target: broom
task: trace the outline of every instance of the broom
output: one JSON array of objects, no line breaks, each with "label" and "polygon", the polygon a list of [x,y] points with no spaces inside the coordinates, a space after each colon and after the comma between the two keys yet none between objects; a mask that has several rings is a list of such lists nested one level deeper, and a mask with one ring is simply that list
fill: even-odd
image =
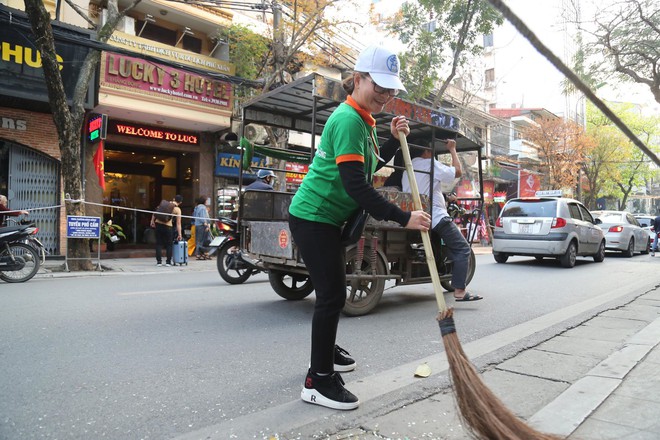
[{"label": "broom", "polygon": [[[455,392],[455,398],[460,411],[460,416],[468,429],[475,438],[489,440],[558,440],[559,437],[538,432],[523,422],[510,411],[505,406],[486,386],[465,354],[458,338],[453,318],[453,309],[446,306],[444,299],[428,231],[421,231],[427,262],[431,276],[439,312],[437,316]],[[411,188],[415,210],[423,210],[406,137],[400,130],[399,137],[406,170]]]}]

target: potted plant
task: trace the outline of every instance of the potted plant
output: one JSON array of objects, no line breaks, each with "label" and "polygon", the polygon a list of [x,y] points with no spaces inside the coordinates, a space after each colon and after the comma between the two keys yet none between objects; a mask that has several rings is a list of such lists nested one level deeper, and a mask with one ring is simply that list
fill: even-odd
[{"label": "potted plant", "polygon": [[122,227],[118,225],[113,223],[112,220],[108,220],[107,222],[101,223],[101,235],[102,241],[108,244],[108,250],[114,250],[114,245],[122,238],[126,238]]}]

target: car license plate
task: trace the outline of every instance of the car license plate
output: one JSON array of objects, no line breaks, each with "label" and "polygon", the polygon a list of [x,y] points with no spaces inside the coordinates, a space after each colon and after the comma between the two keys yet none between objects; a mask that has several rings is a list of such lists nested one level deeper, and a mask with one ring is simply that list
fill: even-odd
[{"label": "car license plate", "polygon": [[532,233],[532,225],[530,224],[519,224],[519,233],[524,234],[528,234]]}]

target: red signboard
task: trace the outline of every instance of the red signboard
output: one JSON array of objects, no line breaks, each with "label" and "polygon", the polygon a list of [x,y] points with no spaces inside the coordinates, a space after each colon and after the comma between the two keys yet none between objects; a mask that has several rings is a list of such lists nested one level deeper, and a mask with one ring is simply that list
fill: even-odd
[{"label": "red signboard", "polygon": [[479,189],[478,182],[474,182],[466,179],[462,179],[456,186],[455,191],[458,198],[473,198],[478,197],[478,193]]},{"label": "red signboard", "polygon": [[538,175],[525,170],[519,170],[519,174],[518,197],[535,197],[536,191],[540,190],[540,179]]},{"label": "red signboard", "polygon": [[106,60],[103,80],[106,84],[125,89],[138,89],[148,94],[159,95],[176,100],[191,101],[205,106],[229,108],[231,102],[232,88],[230,83],[180,69],[170,67],[141,59],[108,52],[105,56]]},{"label": "red signboard", "polygon": [[483,192],[484,203],[488,204],[492,204],[494,200],[494,187],[495,185],[493,181],[484,181],[483,184]]},{"label": "red signboard", "polygon": [[294,184],[298,185],[302,183],[302,180],[308,171],[308,165],[304,164],[295,163],[287,162],[285,167],[286,171],[286,183]]}]

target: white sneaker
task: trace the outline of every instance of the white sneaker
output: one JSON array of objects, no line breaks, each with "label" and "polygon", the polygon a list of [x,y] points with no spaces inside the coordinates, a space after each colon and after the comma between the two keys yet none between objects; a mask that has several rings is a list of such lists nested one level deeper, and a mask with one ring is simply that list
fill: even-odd
[{"label": "white sneaker", "polygon": [[166,263],[165,266],[167,267],[171,267],[171,264],[170,263]]},{"label": "white sneaker", "polygon": [[162,267],[162,263],[157,263],[156,266],[158,267]]}]

